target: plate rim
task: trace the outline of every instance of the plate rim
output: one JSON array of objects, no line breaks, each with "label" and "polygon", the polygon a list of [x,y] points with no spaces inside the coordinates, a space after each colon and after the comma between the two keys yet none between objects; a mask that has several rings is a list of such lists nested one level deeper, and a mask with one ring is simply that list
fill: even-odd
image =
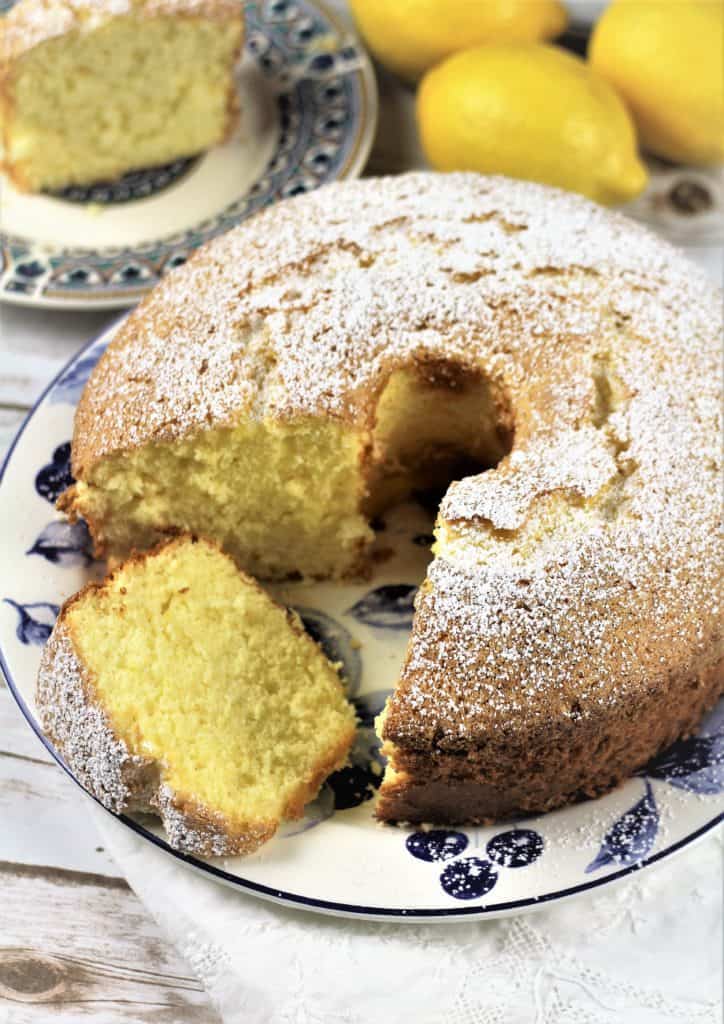
[{"label": "plate rim", "polygon": [[[724,809],[692,832],[648,857],[604,876],[540,895],[476,906],[392,908],[359,905],[319,899],[279,889],[238,877],[215,864],[171,848],[169,843],[127,815],[112,812],[84,787],[41,729],[14,680],[0,639],[0,668],[12,698],[29,727],[53,759],[84,794],[110,815],[140,837],[187,867],[218,882],[273,903],[307,911],[359,920],[407,922],[447,922],[480,918],[490,919],[543,908],[549,904],[573,898],[600,887],[617,882],[679,852],[697,841],[724,821]],[[129,314],[123,313],[79,349],[61,368],[43,390],[27,413],[6,452],[0,466],[0,495],[7,470],[23,434],[51,391],[72,366],[87,352],[108,336],[109,343]]]},{"label": "plate rim", "polygon": [[[360,176],[366,164],[376,137],[379,115],[379,93],[372,59],[355,26],[347,23],[339,13],[329,7],[326,0],[305,0],[312,6],[342,35],[349,35],[354,37],[361,59],[357,72],[360,78],[364,103],[361,112],[353,146],[345,166],[337,176],[324,184],[354,179]],[[94,297],[87,292],[65,297],[49,297],[45,295],[28,295],[16,292],[3,292],[0,302],[13,306],[51,310],[84,311],[120,310],[132,308],[150,292],[150,286],[138,286],[119,293]],[[214,239],[209,239],[193,249],[193,254]],[[243,218],[235,223],[231,230],[243,223],[247,218]],[[0,229],[0,245],[5,236]]]}]

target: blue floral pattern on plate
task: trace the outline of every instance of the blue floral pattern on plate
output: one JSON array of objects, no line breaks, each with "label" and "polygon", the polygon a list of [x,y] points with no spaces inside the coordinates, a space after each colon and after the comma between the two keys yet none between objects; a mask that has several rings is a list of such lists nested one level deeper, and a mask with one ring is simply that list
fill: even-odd
[{"label": "blue floral pattern on plate", "polygon": [[3,602],[14,608],[18,615],[18,622],[16,628],[16,635],[21,644],[43,646],[49,638],[59,611],[59,606],[45,602],[38,602],[23,604],[6,597]]},{"label": "blue floral pattern on plate", "polygon": [[491,862],[477,857],[469,857],[451,862],[445,867],[440,876],[440,883],[444,891],[454,898],[460,900],[467,900],[480,898],[487,894],[496,884],[498,877],[498,872]]},{"label": "blue floral pattern on plate", "polygon": [[533,829],[527,828],[517,828],[497,834],[489,840],[486,846],[486,851],[491,860],[500,866],[507,868],[514,868],[525,867],[537,860],[543,852],[544,846],[544,841],[541,835]]},{"label": "blue floral pattern on plate", "polygon": [[117,181],[109,182],[101,182],[86,186],[71,186],[54,193],[55,197],[66,201],[85,204],[92,203],[96,204],[121,203],[146,198],[178,181],[192,168],[197,158],[178,159],[162,166],[129,172]]},{"label": "blue floral pattern on plate", "polygon": [[440,829],[432,829],[424,832],[414,832],[407,837],[406,846],[409,853],[415,858],[428,862],[445,861],[459,855],[467,848],[469,841],[466,833]]},{"label": "blue floral pattern on plate", "polygon": [[363,727],[358,729],[350,755],[350,764],[331,775],[327,783],[333,791],[335,810],[346,810],[360,805],[373,798],[381,783],[384,767],[384,761],[379,751],[380,743],[372,729]]},{"label": "blue floral pattern on plate", "polygon": [[[611,864],[627,867],[640,865],[652,851],[659,831],[660,814],[650,779],[657,779],[691,793],[710,795],[724,792],[724,731],[678,741],[653,760],[641,774],[644,782],[644,794],[633,806],[616,818],[603,837],[598,853],[584,869],[588,875]],[[496,884],[497,873],[490,861],[503,868],[525,867],[537,860],[544,852],[544,838],[533,828],[516,828],[495,834],[486,844],[487,861],[473,856],[457,860],[440,875],[440,884],[447,893],[457,899],[474,899],[486,895]],[[465,832],[435,829],[408,835],[405,846],[411,855],[421,860],[435,862],[457,857],[468,847],[469,839]]]},{"label": "blue floral pattern on plate", "polygon": [[35,478],[35,490],[43,498],[54,505],[62,493],[75,482],[71,470],[71,443],[68,441],[56,447],[53,452],[51,461],[41,467]]},{"label": "blue floral pattern on plate", "polygon": [[637,803],[617,819],[605,835],[598,853],[594,859],[586,868],[586,873],[590,873],[612,862],[626,866],[640,862],[650,851],[655,840],[659,824],[659,813],[650,782],[645,781],[645,793]]},{"label": "blue floral pattern on plate", "polygon": [[417,586],[406,584],[392,584],[379,587],[370,591],[349,609],[349,614],[365,625],[381,629],[407,630],[411,628],[414,610],[414,600],[417,590]]},{"label": "blue floral pattern on plate", "polygon": [[691,737],[676,742],[652,760],[641,773],[644,779],[645,793],[637,803],[616,820],[604,837],[599,852],[585,870],[590,873],[613,862],[626,866],[639,863],[649,854],[656,840],[660,822],[660,815],[650,780],[659,780],[684,791],[700,795],[714,795],[724,792],[724,732],[714,732],[709,735]]},{"label": "blue floral pattern on plate", "polygon": [[93,562],[92,541],[85,522],[79,521],[72,523],[60,520],[51,522],[43,529],[26,553],[30,555],[39,555],[52,564],[71,567],[79,566],[86,567]]},{"label": "blue floral pattern on plate", "polygon": [[342,809],[358,805],[372,798],[381,783],[385,761],[380,751],[381,743],[375,732],[375,719],[383,709],[390,691],[380,690],[359,695],[352,700],[359,722],[356,739],[350,754],[350,765],[331,777],[330,782],[334,788],[337,808]]},{"label": "blue floral pattern on plate", "polygon": [[698,794],[715,794],[724,792],[724,731],[707,736],[696,736],[677,742],[648,764],[646,774],[650,777],[664,780],[674,787]]},{"label": "blue floral pattern on plate", "polygon": [[94,346],[91,353],[72,364],[56,383],[49,397],[51,404],[64,403],[76,405],[80,399],[84,387],[93,369],[103,353],[106,345]]},{"label": "blue floral pattern on plate", "polygon": [[443,862],[445,866],[438,876],[439,883],[445,893],[454,899],[467,901],[482,898],[494,888],[498,880],[500,869],[519,868],[529,866],[539,859],[544,849],[544,839],[536,830],[514,828],[496,834],[488,842],[485,849],[487,856],[472,855],[462,856],[470,847],[470,839],[466,832],[443,829],[416,831],[407,836],[405,843],[407,851],[418,860],[435,864]]}]

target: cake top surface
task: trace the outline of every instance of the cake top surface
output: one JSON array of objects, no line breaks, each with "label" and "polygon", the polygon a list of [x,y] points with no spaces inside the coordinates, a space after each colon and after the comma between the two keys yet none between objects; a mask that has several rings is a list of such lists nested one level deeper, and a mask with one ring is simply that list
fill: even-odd
[{"label": "cake top surface", "polygon": [[469,175],[412,175],[332,185],[265,210],[201,250],[162,281],[126,321],[93,375],[80,408],[85,427],[75,455],[81,464],[155,440],[178,439],[212,423],[231,425],[239,415],[273,416],[326,415],[347,419],[365,415],[371,387],[390,369],[414,359],[449,357],[506,377],[514,388],[533,371],[540,383],[554,371],[540,364],[549,360],[559,370],[555,401],[561,405],[579,402],[590,383],[586,338],[627,332],[656,340],[662,357],[695,346],[721,318],[716,290],[681,254],[630,221],[575,196],[528,183]]},{"label": "cake top surface", "polygon": [[240,0],[19,0],[0,20],[0,63],[14,59],[39,44],[73,31],[92,31],[114,16],[135,14],[149,17],[167,14],[195,15],[224,20],[241,16]]},{"label": "cake top surface", "polygon": [[441,508],[438,553],[420,596],[412,646],[387,722],[387,734],[403,742],[464,744],[521,708],[543,720],[553,701],[573,717],[625,696],[624,679],[634,690],[711,648],[719,620],[721,293],[677,251],[627,219],[577,197],[529,183],[465,174],[419,174],[333,185],[266,210],[209,245],[163,281],[127,320],[91,377],[78,410],[74,448],[74,473],[87,480],[99,458],[147,444],[188,437],[212,424],[231,425],[241,416],[291,418],[319,415],[369,425],[383,383],[396,368],[439,361],[481,372],[506,395],[516,424],[513,449],[494,470],[452,484]]}]

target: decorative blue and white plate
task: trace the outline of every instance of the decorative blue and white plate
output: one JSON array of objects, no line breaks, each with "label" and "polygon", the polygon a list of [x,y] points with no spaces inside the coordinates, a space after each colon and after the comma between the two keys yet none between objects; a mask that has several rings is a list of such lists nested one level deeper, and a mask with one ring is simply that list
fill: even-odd
[{"label": "decorative blue and white plate", "polygon": [[[498,915],[532,908],[604,885],[667,857],[697,839],[724,817],[724,699],[693,738],[676,744],[635,777],[610,795],[532,819],[490,827],[424,830],[379,825],[373,818],[374,797],[381,779],[382,761],[372,726],[401,665],[412,616],[412,599],[429,560],[431,516],[416,504],[401,507],[376,524],[381,557],[372,580],[358,584],[287,584],[272,588],[277,597],[298,610],[309,631],[335,661],[343,663],[345,681],[362,721],[350,766],[332,776],[301,822],[290,824],[264,848],[248,858],[206,860],[174,853],[151,818],[123,817],[124,824],[180,860],[214,878],[266,898],[324,912],[372,918],[444,918]],[[41,650],[62,601],[104,570],[91,556],[85,526],[66,524],[54,510],[55,499],[71,482],[69,458],[74,409],[87,376],[116,328],[80,352],[43,395],[17,437],[0,476],[0,520],[4,526],[0,551],[0,661],[11,691],[32,729],[70,776],[74,776],[40,731],[34,703],[34,685]]]},{"label": "decorative blue and white plate", "polygon": [[[57,195],[19,193],[7,178],[0,177],[0,299],[37,306],[73,308],[119,307],[132,305],[171,268],[184,261],[197,246],[227,230],[276,199],[307,191],[334,180],[358,176],[363,167],[373,141],[377,110],[376,84],[370,62],[356,38],[313,0],[251,0],[244,4],[246,21],[245,46],[237,77],[241,114],[238,130],[229,142],[195,158],[132,174],[115,183],[84,188],[70,188]],[[0,0],[0,14],[16,1]]]}]

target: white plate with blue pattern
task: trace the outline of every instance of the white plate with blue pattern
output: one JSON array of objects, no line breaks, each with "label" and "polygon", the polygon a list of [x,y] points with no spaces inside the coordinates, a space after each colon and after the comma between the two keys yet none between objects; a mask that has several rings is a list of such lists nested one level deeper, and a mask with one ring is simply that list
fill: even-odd
[{"label": "white plate with blue pattern", "polygon": [[[363,168],[373,140],[377,114],[376,85],[371,63],[356,38],[319,4],[310,0],[251,0],[244,4],[246,24],[244,53],[236,75],[242,115],[232,140],[198,157],[131,174],[112,184],[69,188],[56,195],[19,193],[7,178],[1,177],[0,300],[36,306],[89,309],[132,305],[170,269],[185,261],[197,246],[231,228],[274,200],[311,190],[333,180],[356,177]],[[0,0],[0,14],[16,1]]]},{"label": "white plate with blue pattern", "polygon": [[[379,549],[388,556],[377,562],[374,579],[356,584],[288,584],[272,588],[279,599],[295,608],[332,659],[343,663],[346,686],[362,720],[350,765],[330,778],[302,821],[285,826],[277,837],[251,857],[207,860],[172,852],[152,818],[123,817],[127,826],[180,861],[220,881],[273,900],[324,912],[377,919],[442,919],[491,916],[526,910],[605,885],[666,858],[713,828],[724,815],[724,699],[693,738],[677,743],[614,793],[545,815],[490,827],[433,829],[399,828],[377,824],[372,813],[383,766],[372,724],[399,671],[411,622],[413,596],[429,560],[431,513],[418,505],[406,505],[377,523]],[[87,376],[113,334],[113,329],[81,351],[47,390],[29,416],[10,451],[0,477],[0,662],[12,693],[33,731],[70,776],[74,776],[40,730],[34,703],[34,688],[40,653],[62,601],[103,570],[90,554],[84,524],[69,525],[53,510],[56,498],[71,482],[69,459],[74,409]]]}]

